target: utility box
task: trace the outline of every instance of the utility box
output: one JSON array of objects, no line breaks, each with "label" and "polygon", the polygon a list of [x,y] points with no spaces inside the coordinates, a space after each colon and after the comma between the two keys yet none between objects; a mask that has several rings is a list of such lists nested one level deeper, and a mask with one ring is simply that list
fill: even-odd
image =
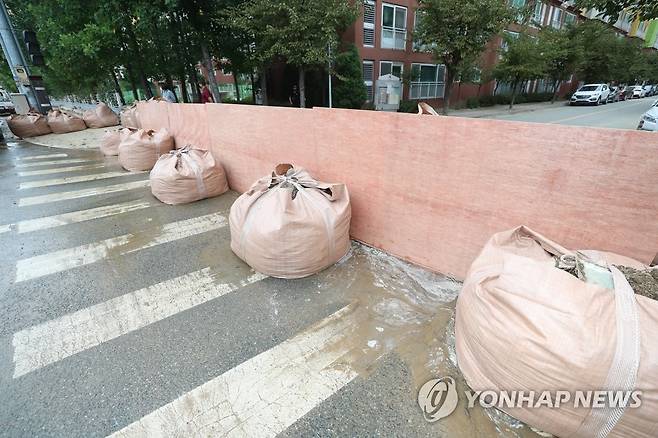
[{"label": "utility box", "polygon": [[387,74],[379,77],[376,81],[375,90],[375,106],[377,110],[397,112],[398,111],[402,94],[402,84],[401,79],[391,74]]},{"label": "utility box", "polygon": [[30,106],[26,95],[19,93],[10,93],[10,98],[14,106],[15,112],[18,114],[27,114],[30,110]]}]

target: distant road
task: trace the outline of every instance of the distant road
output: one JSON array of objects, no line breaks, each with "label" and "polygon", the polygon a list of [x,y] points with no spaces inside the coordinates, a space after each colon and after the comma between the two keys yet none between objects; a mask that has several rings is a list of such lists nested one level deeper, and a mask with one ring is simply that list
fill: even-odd
[{"label": "distant road", "polygon": [[487,118],[532,122],[583,126],[624,129],[636,129],[642,114],[648,110],[658,97],[649,97],[643,99],[627,101],[598,106],[569,106],[562,103],[557,103],[553,106],[543,109],[515,114],[505,114],[493,115]]}]

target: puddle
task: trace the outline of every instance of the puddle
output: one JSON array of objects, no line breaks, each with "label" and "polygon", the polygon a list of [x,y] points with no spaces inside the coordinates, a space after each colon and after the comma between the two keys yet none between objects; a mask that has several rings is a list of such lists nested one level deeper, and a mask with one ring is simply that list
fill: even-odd
[{"label": "puddle", "polygon": [[[337,293],[347,303],[353,303],[355,318],[360,322],[349,335],[334,347],[349,351],[336,366],[346,365],[358,372],[362,377],[367,377],[372,371],[377,359],[388,353],[395,352],[409,368],[414,382],[414,400],[419,388],[431,378],[450,376],[455,379],[460,395],[468,388],[466,383],[458,368],[455,348],[454,325],[455,306],[461,283],[450,278],[424,270],[387,254],[359,243],[353,243],[350,253],[336,265],[318,274],[318,288],[320,292]],[[437,423],[437,427],[448,436],[494,436],[523,438],[540,436],[529,427],[502,412],[495,409],[484,409],[478,406],[468,410],[463,395],[455,412]]]}]

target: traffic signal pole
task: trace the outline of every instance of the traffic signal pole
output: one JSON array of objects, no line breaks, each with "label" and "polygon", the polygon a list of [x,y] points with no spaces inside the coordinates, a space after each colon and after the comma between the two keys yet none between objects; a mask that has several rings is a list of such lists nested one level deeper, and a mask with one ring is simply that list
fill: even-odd
[{"label": "traffic signal pole", "polygon": [[[5,57],[10,67],[13,78],[18,88],[19,92],[26,95],[31,108],[39,110],[40,106],[35,93],[29,82],[29,66],[19,46],[18,41],[14,32],[3,0],[0,0],[0,42]],[[23,74],[20,73],[20,69],[23,69]]]}]

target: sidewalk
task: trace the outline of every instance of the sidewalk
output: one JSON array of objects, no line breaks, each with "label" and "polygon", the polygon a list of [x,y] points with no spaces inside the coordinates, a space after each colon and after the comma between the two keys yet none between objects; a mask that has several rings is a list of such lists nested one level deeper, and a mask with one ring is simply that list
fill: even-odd
[{"label": "sidewalk", "polygon": [[510,115],[547,109],[552,108],[560,108],[568,104],[564,101],[558,101],[553,104],[549,102],[530,103],[518,104],[510,111],[508,105],[497,105],[490,107],[471,109],[451,110],[448,116],[476,118],[494,118],[500,116]]}]

